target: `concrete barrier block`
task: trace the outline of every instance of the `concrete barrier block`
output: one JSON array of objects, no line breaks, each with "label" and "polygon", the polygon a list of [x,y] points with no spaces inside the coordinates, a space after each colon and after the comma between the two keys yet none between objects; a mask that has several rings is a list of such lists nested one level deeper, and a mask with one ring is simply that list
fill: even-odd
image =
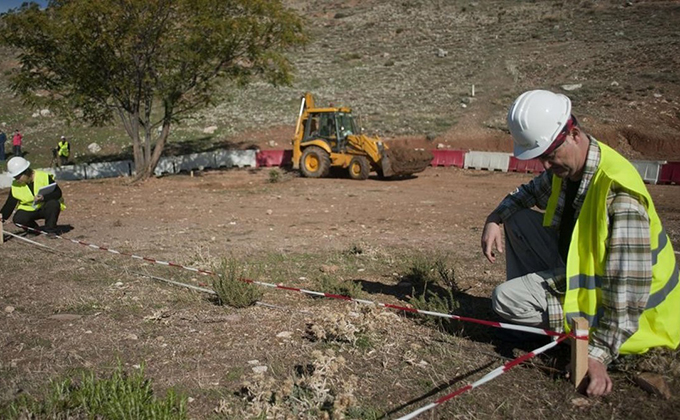
[{"label": "concrete barrier block", "polygon": [[511,154],[507,153],[493,152],[474,152],[472,151],[465,154],[465,163],[464,165],[465,169],[483,169],[506,172],[508,171]]},{"label": "concrete barrier block", "polygon": [[176,170],[176,157],[160,157],[159,161],[154,170],[154,174],[157,176],[160,176],[164,174],[174,174],[180,171]]},{"label": "concrete barrier block", "polygon": [[662,165],[661,172],[659,176],[658,183],[665,184],[680,184],[680,161],[676,161],[674,162],[668,162]]},{"label": "concrete barrier block", "polygon": [[286,150],[264,150],[256,152],[256,163],[258,167],[270,167],[274,166],[278,167],[290,165],[292,160],[292,150],[288,149]]},{"label": "concrete barrier block", "polygon": [[106,178],[126,176],[130,176],[132,172],[133,161],[120,161],[96,163],[89,164],[87,167],[87,179]]},{"label": "concrete barrier block", "polygon": [[464,166],[466,151],[462,150],[432,150],[433,158],[432,162],[429,164],[432,166],[445,166],[443,167],[455,166],[461,168]]},{"label": "concrete barrier block", "polygon": [[176,171],[178,172],[182,171],[203,170],[209,168],[215,168],[216,164],[214,154],[211,152],[206,152],[202,153],[193,153],[176,157]]},{"label": "concrete barrier block", "polygon": [[4,173],[0,173],[0,188],[7,188],[11,187],[11,186],[13,179],[7,172],[2,172]]},{"label": "concrete barrier block", "polygon": [[638,171],[644,182],[652,184],[657,184],[661,171],[662,166],[667,163],[664,161],[649,161],[635,160],[631,162]]},{"label": "concrete barrier block", "polygon": [[53,172],[56,180],[80,180],[87,179],[87,165],[81,164],[75,165],[66,165],[59,167],[53,169],[55,170],[44,170],[47,172]]},{"label": "concrete barrier block", "polygon": [[245,167],[257,167],[256,150],[218,150],[212,153],[214,153],[216,165],[217,168],[224,167],[233,167],[235,166],[240,168]]}]

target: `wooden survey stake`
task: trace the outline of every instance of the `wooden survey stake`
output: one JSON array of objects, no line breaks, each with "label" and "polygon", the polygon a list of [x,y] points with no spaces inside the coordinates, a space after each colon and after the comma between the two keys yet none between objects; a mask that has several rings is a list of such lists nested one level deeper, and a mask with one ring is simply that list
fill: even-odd
[{"label": "wooden survey stake", "polygon": [[3,224],[4,223],[0,222],[0,243],[1,245],[4,241],[4,237]]},{"label": "wooden survey stake", "polygon": [[[571,376],[575,387],[578,391],[584,383],[584,379],[588,370],[588,340],[572,338],[571,343]],[[581,336],[588,335],[589,324],[586,318],[578,317],[572,320],[571,332],[576,336]]]}]

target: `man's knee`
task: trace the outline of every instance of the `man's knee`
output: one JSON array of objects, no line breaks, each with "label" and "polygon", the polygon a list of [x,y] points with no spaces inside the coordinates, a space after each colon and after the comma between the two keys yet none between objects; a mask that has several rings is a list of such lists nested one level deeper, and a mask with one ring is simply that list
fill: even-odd
[{"label": "man's knee", "polygon": [[49,212],[59,212],[61,208],[60,207],[60,202],[57,200],[49,200],[51,201],[46,201],[43,205],[43,207],[44,211]]},{"label": "man's knee", "polygon": [[14,214],[12,221],[16,224],[27,226],[33,224],[35,217],[34,212],[30,212],[22,210],[17,210]]},{"label": "man's knee", "polygon": [[493,290],[491,298],[492,302],[492,308],[497,314],[506,319],[513,319],[515,314],[513,313],[512,308],[516,307],[518,302],[516,300],[516,294],[512,292],[511,282],[505,282],[498,286]]}]

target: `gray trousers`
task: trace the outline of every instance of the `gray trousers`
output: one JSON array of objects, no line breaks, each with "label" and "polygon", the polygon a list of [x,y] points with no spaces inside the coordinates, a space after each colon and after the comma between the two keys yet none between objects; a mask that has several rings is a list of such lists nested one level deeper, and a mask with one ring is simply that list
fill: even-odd
[{"label": "gray trousers", "polygon": [[493,310],[506,320],[519,324],[547,328],[548,324],[548,304],[547,300],[548,288],[546,279],[554,277],[565,272],[565,265],[559,254],[557,239],[557,233],[553,230],[542,226],[543,214],[528,209],[520,211],[504,222],[505,230],[505,244],[507,276],[508,280],[494,289],[492,296]]}]

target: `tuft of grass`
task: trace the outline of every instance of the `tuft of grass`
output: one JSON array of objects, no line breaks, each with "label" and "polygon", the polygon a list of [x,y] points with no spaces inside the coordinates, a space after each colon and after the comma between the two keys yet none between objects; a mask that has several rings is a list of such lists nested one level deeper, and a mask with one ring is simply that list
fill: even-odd
[{"label": "tuft of grass", "polygon": [[360,297],[363,290],[360,284],[347,280],[343,280],[326,275],[322,275],[318,282],[320,288],[323,292],[355,298]]},{"label": "tuft of grass", "polygon": [[91,371],[82,374],[80,381],[74,382],[69,378],[58,381],[51,381],[47,395],[41,400],[28,395],[23,395],[0,408],[0,418],[7,419],[48,418],[60,419],[83,418],[105,418],[168,419],[187,419],[186,398],[178,395],[172,390],[168,391],[164,399],[159,399],[154,396],[150,381],[144,378],[143,368],[130,375],[126,374],[120,366],[112,374],[110,378],[98,379]]},{"label": "tuft of grass", "polygon": [[218,305],[225,305],[237,308],[244,308],[253,305],[262,298],[263,294],[262,290],[257,286],[246,281],[254,275],[256,270],[242,262],[232,258],[226,258],[221,261],[220,267],[216,270],[218,275],[213,282],[213,288],[217,295]]},{"label": "tuft of grass", "polygon": [[[409,301],[415,309],[444,313],[452,313],[460,306],[455,296],[461,291],[455,279],[455,271],[449,264],[445,256],[431,256],[416,255],[403,278],[412,284],[412,294]],[[438,317],[428,317],[422,319],[426,324],[432,324],[441,329],[449,332],[453,331],[450,320]]]},{"label": "tuft of grass", "polygon": [[269,175],[268,182],[271,183],[277,183],[281,181],[281,175],[280,171],[276,169],[273,169],[269,171]]}]

